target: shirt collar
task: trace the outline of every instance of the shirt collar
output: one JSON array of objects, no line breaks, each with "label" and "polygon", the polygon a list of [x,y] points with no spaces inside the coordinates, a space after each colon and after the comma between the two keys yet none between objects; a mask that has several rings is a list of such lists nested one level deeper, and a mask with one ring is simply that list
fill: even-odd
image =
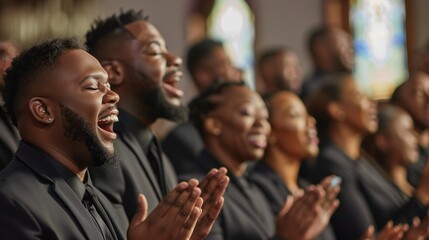
[{"label": "shirt collar", "polygon": [[85,184],[89,184],[91,185],[92,183],[89,176],[89,172],[87,171],[86,170],[85,176],[83,182],[81,181],[80,180],[76,174],[72,172],[60,163],[50,158],[49,159],[49,160],[54,168],[58,173],[65,181],[80,200],[82,200],[84,196],[85,192]]}]

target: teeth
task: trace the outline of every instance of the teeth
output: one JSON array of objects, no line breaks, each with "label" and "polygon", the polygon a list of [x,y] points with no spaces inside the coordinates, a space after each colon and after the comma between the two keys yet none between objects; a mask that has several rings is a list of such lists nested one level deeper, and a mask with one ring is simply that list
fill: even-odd
[{"label": "teeth", "polygon": [[251,135],[247,138],[251,141],[266,141],[266,139],[265,135],[256,134],[255,135]]},{"label": "teeth", "polygon": [[118,116],[116,115],[109,115],[111,116],[107,116],[103,118],[98,121],[100,123],[105,124],[113,122],[119,122]]}]

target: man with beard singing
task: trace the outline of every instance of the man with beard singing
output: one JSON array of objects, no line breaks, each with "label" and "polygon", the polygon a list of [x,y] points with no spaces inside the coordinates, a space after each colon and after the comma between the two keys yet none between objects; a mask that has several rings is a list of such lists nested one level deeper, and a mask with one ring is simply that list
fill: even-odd
[{"label": "man with beard singing", "polygon": [[117,136],[113,131],[113,124],[118,121],[118,111],[116,107],[119,97],[115,92],[111,91],[106,72],[95,58],[86,52],[81,44],[73,38],[51,40],[41,43],[25,51],[15,59],[6,73],[4,98],[7,111],[13,123],[17,126],[22,138],[14,158],[6,168],[0,172],[0,234],[2,239],[89,239],[93,240],[122,239],[189,239],[200,216],[203,200],[200,196],[201,192],[195,179],[178,184],[147,217],[147,202],[143,195],[135,196],[140,203],[127,231],[118,219],[117,212],[107,198],[92,185],[91,178],[87,170],[87,166],[102,166],[107,167],[117,162],[113,144]]},{"label": "man with beard singing", "polygon": [[[118,140],[114,143],[120,159],[120,167],[115,169],[90,169],[91,173],[94,177],[94,183],[109,199],[118,208],[124,208],[129,220],[139,205],[135,197],[142,192],[148,200],[149,212],[153,209],[171,188],[176,185],[177,179],[171,164],[163,152],[157,138],[151,130],[155,121],[160,118],[176,121],[184,120],[187,113],[186,108],[181,105],[180,97],[184,94],[174,85],[183,77],[180,68],[182,63],[181,59],[167,50],[165,41],[159,32],[147,19],[142,12],[130,10],[119,14],[115,14],[103,20],[96,20],[91,29],[86,35],[86,42],[90,53],[96,57],[107,72],[112,89],[120,95],[122,101],[118,102],[120,123],[116,124],[114,130],[118,135]],[[198,239],[207,234],[213,223],[213,216],[217,216],[223,204],[222,196],[229,179],[225,176],[226,168],[209,172],[208,178],[213,180],[211,185],[207,185],[204,179],[201,185],[204,202],[202,216],[195,229],[193,237]]]}]

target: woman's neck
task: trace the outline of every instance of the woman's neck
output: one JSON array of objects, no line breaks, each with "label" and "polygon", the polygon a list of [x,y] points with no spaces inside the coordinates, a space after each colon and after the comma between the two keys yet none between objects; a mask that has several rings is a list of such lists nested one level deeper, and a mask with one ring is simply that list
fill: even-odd
[{"label": "woman's neck", "polygon": [[407,176],[407,168],[397,163],[396,162],[395,160],[391,158],[386,158],[390,160],[387,160],[392,164],[382,166],[385,171],[387,174],[391,179],[403,192],[409,196],[411,196],[414,190],[412,186],[408,183]]},{"label": "woman's neck", "polygon": [[298,181],[298,177],[299,171],[301,164],[301,160],[293,157],[287,154],[276,147],[272,147],[267,150],[267,154],[264,160],[268,166],[270,166],[274,171],[281,179],[283,183],[292,193],[299,189]]},{"label": "woman's neck", "polygon": [[338,146],[352,159],[357,159],[360,155],[360,149],[362,141],[363,136],[359,133],[355,131],[354,131],[346,126],[341,124],[338,124],[338,126],[332,127],[329,135],[332,141]]},{"label": "woman's neck", "polygon": [[215,143],[206,142],[206,147],[215,158],[222,163],[223,167],[224,166],[236,176],[243,176],[246,170],[248,165],[247,160],[241,161],[236,158],[232,156],[226,151],[219,146],[219,144],[213,144]]},{"label": "woman's neck", "polygon": [[425,129],[425,130],[418,131],[418,141],[420,146],[424,148],[429,148],[429,129]]}]

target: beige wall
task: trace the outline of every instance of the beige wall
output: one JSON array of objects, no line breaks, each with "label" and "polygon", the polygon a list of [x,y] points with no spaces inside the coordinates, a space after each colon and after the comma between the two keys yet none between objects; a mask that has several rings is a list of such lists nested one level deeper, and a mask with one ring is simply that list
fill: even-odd
[{"label": "beige wall", "polygon": [[307,43],[306,39],[309,31],[314,27],[321,23],[322,19],[322,13],[321,8],[322,4],[322,0],[299,0],[277,0],[263,1],[262,0],[255,2],[257,3],[258,31],[258,39],[257,52],[273,46],[278,46],[285,45],[295,49],[302,60],[303,66],[307,73],[311,68],[311,62],[309,61],[307,49]]},{"label": "beige wall", "polygon": [[415,41],[416,47],[420,47],[428,43],[429,43],[429,1],[427,0],[415,0],[414,8],[415,14],[415,26],[416,24],[415,31],[416,38]]}]

